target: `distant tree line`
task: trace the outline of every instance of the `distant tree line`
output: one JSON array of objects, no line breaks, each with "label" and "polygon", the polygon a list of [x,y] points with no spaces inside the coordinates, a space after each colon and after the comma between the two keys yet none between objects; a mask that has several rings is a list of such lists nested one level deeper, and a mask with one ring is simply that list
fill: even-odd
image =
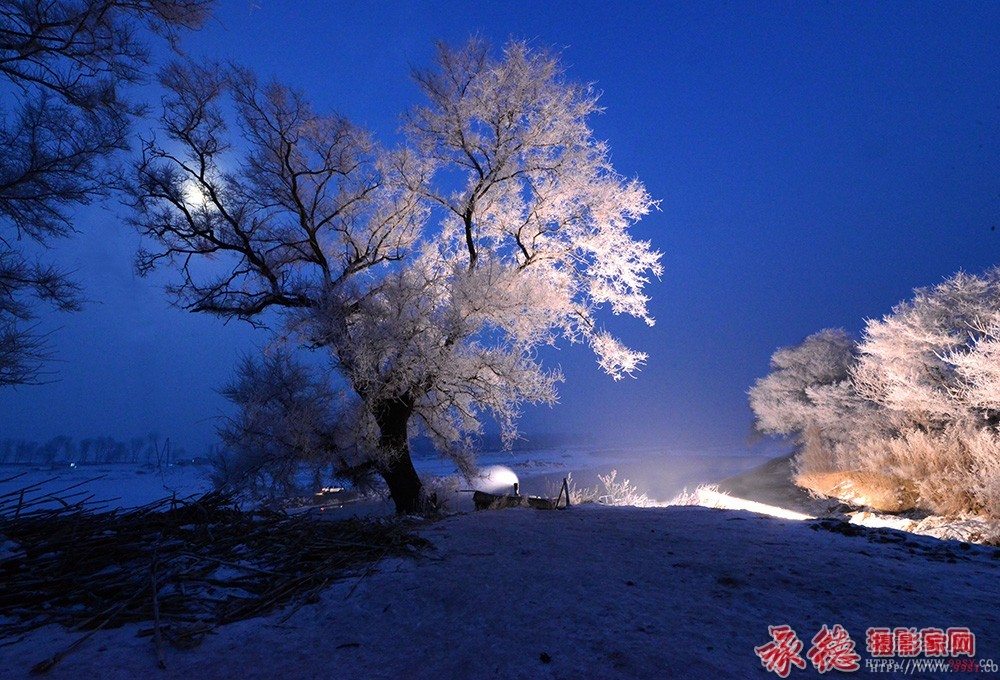
[{"label": "distant tree line", "polygon": [[151,433],[144,436],[137,436],[124,441],[108,436],[75,439],[65,435],[56,436],[42,443],[35,441],[15,439],[0,440],[0,464],[55,464],[60,463],[97,464],[120,463],[149,465],[160,467],[191,458],[182,447],[172,447],[169,438],[163,439],[159,434]]}]

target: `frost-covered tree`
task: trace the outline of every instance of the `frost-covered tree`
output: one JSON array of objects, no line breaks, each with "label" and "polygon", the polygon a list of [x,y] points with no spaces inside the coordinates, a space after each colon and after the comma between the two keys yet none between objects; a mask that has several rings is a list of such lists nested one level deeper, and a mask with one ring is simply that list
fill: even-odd
[{"label": "frost-covered tree", "polygon": [[841,424],[859,436],[871,435],[872,422],[862,425],[847,415],[857,416],[861,409],[881,409],[885,426],[898,431],[913,427],[933,431],[962,420],[996,425],[1000,420],[1000,397],[996,396],[1000,379],[1000,269],[992,269],[981,275],[957,274],[935,286],[916,289],[912,298],[895,306],[890,314],[867,322],[861,342],[855,345],[843,331],[822,331],[810,337],[799,347],[779,349],[772,358],[772,374],[759,380],[749,392],[759,431],[769,434],[801,433],[812,424],[831,431]]},{"label": "frost-covered tree", "polygon": [[[655,205],[640,182],[623,178],[612,169],[606,145],[594,138],[587,119],[599,110],[595,91],[566,79],[556,55],[514,41],[497,56],[476,39],[457,51],[440,46],[435,68],[415,74],[427,101],[407,114],[403,148],[385,150],[345,118],[316,114],[303,95],[275,83],[261,85],[247,70],[173,66],[163,76],[169,92],[162,123],[170,145],[148,142],[134,191],[135,223],[152,239],[153,249],[139,256],[143,270],[169,259],[180,267],[181,280],[172,290],[180,304],[193,310],[277,325],[283,338],[328,351],[333,372],[348,393],[345,417],[373,468],[386,482],[399,512],[419,509],[423,490],[409,455],[408,436],[419,430],[427,434],[466,471],[472,468],[471,439],[488,419],[496,420],[509,440],[524,403],[554,403],[561,374],[540,364],[537,349],[560,340],[587,343],[613,378],[634,374],[646,356],[628,348],[602,328],[600,309],[638,317],[652,324],[643,290],[650,276],[660,275],[659,253],[631,236],[629,227]],[[233,143],[225,111],[232,105],[240,140]]]},{"label": "frost-covered tree", "polygon": [[999,425],[998,418],[1000,414],[1000,313],[995,312],[982,314],[972,325],[972,336],[968,342],[950,351],[942,357],[947,364],[953,367],[958,384],[952,391],[956,398],[968,408],[979,413],[994,426]]},{"label": "frost-covered tree", "polygon": [[759,430],[769,434],[794,435],[800,444],[797,457],[799,482],[825,493],[831,481],[847,485],[863,498],[883,497],[903,507],[918,502],[942,512],[977,511],[1000,513],[1000,269],[992,269],[980,275],[957,274],[934,286],[916,289],[912,298],[895,306],[889,315],[868,321],[861,340],[855,347],[842,331],[824,331],[811,337],[799,347],[777,351],[772,360],[772,373],[758,381],[749,394]]},{"label": "frost-covered tree", "polygon": [[997,370],[995,344],[991,337],[991,325],[1000,314],[1000,269],[992,269],[980,275],[959,273],[934,286],[916,289],[912,298],[896,306],[888,316],[868,322],[858,349],[859,361],[852,371],[853,381],[859,394],[915,426],[925,429],[939,429],[955,421],[969,418],[983,420],[995,425],[1000,417],[991,377]]},{"label": "frost-covered tree", "polygon": [[422,158],[429,159],[442,180],[424,189],[433,202],[445,208],[445,236],[464,245],[463,262],[473,272],[482,258],[508,276],[526,272],[545,285],[538,289],[551,297],[523,298],[533,287],[517,281],[522,300],[512,300],[532,310],[523,324],[509,328],[517,336],[528,337],[540,331],[561,333],[573,340],[584,340],[596,351],[602,367],[615,378],[634,372],[645,360],[644,354],[630,350],[600,328],[593,312],[606,303],[615,314],[625,313],[651,322],[643,289],[650,273],[660,275],[659,253],[629,235],[628,228],[655,205],[640,182],[619,176],[611,166],[606,143],[594,138],[587,119],[599,110],[597,93],[591,87],[566,81],[557,58],[543,51],[532,51],[521,41],[508,44],[500,61],[491,57],[487,45],[474,39],[458,53],[439,45],[437,69],[415,74],[429,102],[408,115],[408,130]]},{"label": "frost-covered tree", "polygon": [[848,410],[850,387],[850,368],[854,361],[855,343],[843,329],[826,329],[807,337],[800,345],[778,349],[771,357],[771,371],[768,376],[758,379],[749,392],[749,401],[756,418],[755,427],[762,434],[800,435],[812,427],[827,429],[837,426]]},{"label": "frost-covered tree", "polygon": [[362,481],[370,470],[371,462],[357,454],[352,428],[347,417],[349,410],[344,407],[343,396],[331,388],[330,381],[317,371],[299,362],[285,349],[280,348],[263,353],[261,357],[246,356],[239,364],[236,375],[222,392],[237,408],[236,415],[226,420],[219,433],[226,449],[214,460],[217,486],[252,490],[263,494],[288,495],[296,488],[296,478],[301,464],[309,465],[316,473],[332,468],[340,475]]},{"label": "frost-covered tree", "polygon": [[0,5],[0,147],[4,148],[0,161],[0,386],[36,382],[47,355],[45,340],[31,325],[39,302],[67,311],[80,308],[80,290],[59,267],[38,254],[73,232],[72,209],[108,193],[108,158],[128,146],[129,123],[142,109],[125,95],[126,86],[140,81],[149,62],[143,26],[174,40],[179,29],[199,27],[208,16],[212,0],[10,0]]}]

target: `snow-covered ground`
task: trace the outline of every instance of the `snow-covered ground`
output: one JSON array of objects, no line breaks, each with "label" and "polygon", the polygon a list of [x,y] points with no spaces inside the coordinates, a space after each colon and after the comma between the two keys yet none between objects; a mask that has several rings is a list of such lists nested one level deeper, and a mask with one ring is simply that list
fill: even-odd
[{"label": "snow-covered ground", "polygon": [[[499,465],[510,468],[520,480],[522,494],[545,495],[559,486],[566,475],[570,473],[578,485],[589,488],[599,484],[596,476],[618,469],[620,479],[631,479],[640,491],[659,501],[668,501],[683,489],[714,482],[751,469],[767,458],[764,454],[747,454],[707,451],[664,452],[652,450],[618,449],[578,446],[519,452],[486,452],[478,457],[482,468]],[[183,498],[199,495],[211,489],[208,465],[176,465],[157,468],[126,464],[60,465],[0,465],[0,496],[31,486],[27,499],[55,495],[75,501],[90,498],[93,502],[106,504],[107,509],[136,507],[173,495]],[[449,461],[435,455],[417,457],[414,463],[423,479],[458,475],[455,466]],[[393,506],[387,501],[348,505],[336,514],[393,514]],[[472,510],[471,494],[453,497],[450,510]],[[473,486],[461,479],[453,486],[462,490]],[[309,488],[311,476],[303,473],[303,487]]]},{"label": "snow-covered ground", "polygon": [[209,468],[198,465],[181,465],[165,466],[161,469],[127,464],[107,464],[79,465],[62,464],[58,465],[0,465],[0,495],[6,495],[24,489],[26,500],[58,497],[70,502],[87,501],[110,509],[139,507],[170,496],[182,498],[203,494],[213,488],[208,478]]},{"label": "snow-covered ground", "polygon": [[[365,577],[356,576],[331,586],[319,600],[280,624],[281,614],[222,627],[195,650],[167,650],[167,671],[157,671],[154,645],[133,626],[100,632],[62,660],[49,675],[53,678],[345,678],[658,678],[775,677],[764,671],[753,649],[770,641],[768,625],[789,624],[804,642],[803,658],[820,626],[842,624],[857,644],[865,669],[865,630],[870,627],[966,627],[976,634],[976,659],[1000,661],[1000,550],[880,530],[833,531],[821,523],[780,520],[744,512],[685,507],[639,509],[583,506],[564,511],[511,510],[457,515],[419,529],[435,547],[413,559],[386,560]],[[31,666],[69,645],[78,635],[48,627],[0,649],[0,665],[5,677],[24,677]],[[792,677],[817,675],[811,667],[792,670]]]},{"label": "snow-covered ground", "polygon": [[137,507],[173,496],[180,498],[201,495],[212,488],[207,467],[200,465],[179,465],[165,466],[161,469],[135,465],[110,463],[90,465],[0,465],[0,496],[8,496],[23,489],[25,500],[52,498],[60,498],[68,502],[84,501],[108,509]]},{"label": "snow-covered ground", "polygon": [[[856,644],[862,673],[870,661],[865,636],[867,628],[969,628],[976,636],[975,656],[984,671],[1000,659],[1000,549],[824,520],[777,519],[749,511],[680,506],[638,509],[586,505],[558,511],[512,510],[459,514],[436,521],[416,522],[416,529],[435,546],[411,559],[384,559],[371,571],[331,585],[316,604],[303,607],[282,623],[283,612],[222,627],[192,651],[166,650],[167,671],[158,670],[150,636],[136,637],[141,625],[99,632],[61,660],[49,674],[52,678],[284,678],[654,678],[777,677],[765,671],[753,649],[771,641],[768,626],[789,625],[803,642],[803,659],[822,626],[842,625]],[[208,488],[204,468],[172,468],[163,474],[108,466],[57,472],[60,485],[104,474],[96,489],[124,505],[138,505],[175,492],[181,497]],[[676,456],[664,461],[659,482],[636,476],[661,499],[679,484],[690,487],[749,469],[755,459]],[[81,635],[51,626],[17,640],[0,640],[0,677],[26,677],[31,666],[67,648]],[[787,464],[775,461],[748,474],[736,474],[720,486],[724,492],[742,494],[754,502],[804,510],[804,499],[787,486]],[[640,470],[640,463],[616,452],[564,455],[556,450],[533,466],[517,468],[525,489],[571,471]],[[6,486],[52,478],[52,470],[38,469]],[[790,678],[819,675],[808,662],[805,670],[792,668]],[[512,463],[501,454],[483,463]],[[921,670],[905,677],[937,677]]]}]

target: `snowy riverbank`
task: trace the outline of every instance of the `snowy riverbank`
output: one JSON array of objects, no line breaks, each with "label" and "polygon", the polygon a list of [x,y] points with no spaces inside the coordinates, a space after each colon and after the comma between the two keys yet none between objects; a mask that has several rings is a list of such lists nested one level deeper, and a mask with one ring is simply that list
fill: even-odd
[{"label": "snowy riverbank", "polygon": [[[976,635],[975,659],[1000,661],[1000,549],[830,521],[776,519],[744,510],[678,506],[640,509],[587,505],[556,512],[521,510],[459,514],[435,521],[417,521],[416,530],[434,545],[410,559],[383,559],[370,571],[331,585],[314,605],[305,606],[282,623],[285,612],[221,627],[194,650],[167,649],[167,671],[157,671],[155,650],[148,636],[136,637],[141,625],[98,632],[55,666],[52,678],[206,678],[371,678],[768,677],[753,649],[769,642],[768,626],[790,624],[804,643],[803,658],[820,627],[841,624],[856,642],[861,671],[870,662],[865,636],[867,628],[967,628]],[[752,501],[807,513],[817,506],[788,483],[787,461],[775,460],[744,473],[752,459],[735,457],[727,463],[690,457],[674,459],[670,482],[705,480],[706,469],[738,471],[719,485],[728,502]],[[98,476],[84,488],[135,506],[169,492],[200,491],[205,483],[197,467],[169,469],[163,475],[111,467],[59,471],[62,485]],[[31,666],[67,648],[81,635],[50,626],[19,639],[0,641],[0,676],[25,678]],[[608,456],[552,456],[520,474],[527,487],[571,470],[600,470],[629,461]],[[38,468],[16,482],[51,478],[51,470]],[[818,674],[811,665],[792,669],[792,677]]]},{"label": "snowy riverbank", "polygon": [[[484,452],[477,457],[481,467],[501,465],[511,469],[520,480],[522,493],[536,495],[555,494],[564,477],[570,474],[580,487],[598,486],[598,475],[618,470],[620,479],[630,479],[641,492],[664,504],[682,491],[746,472],[768,459],[767,452],[732,452],[727,450],[667,451],[648,449],[619,449],[590,446],[550,448],[516,452],[500,451]],[[109,508],[132,508],[171,496],[185,499],[211,490],[210,465],[175,465],[159,468],[129,464],[94,464],[74,465],[63,463],[48,465],[38,464],[0,465],[0,496],[30,487],[25,498],[58,496],[72,502],[88,498]],[[435,478],[457,477],[458,473],[453,463],[434,453],[415,456],[415,465],[423,480],[434,484]],[[390,501],[372,498],[362,506],[354,505],[336,514],[391,515],[394,510]],[[455,511],[472,510],[471,494],[457,494],[452,497],[449,509]],[[311,486],[312,475],[304,471],[300,478],[305,494]],[[454,489],[471,488],[470,483],[459,479],[448,485]]]},{"label": "snowy riverbank", "polygon": [[[1000,610],[996,587],[1000,574],[1000,551],[881,529],[840,532],[824,522],[779,520],[743,512],[684,507],[640,509],[586,506],[555,512],[516,510],[459,515],[426,524],[420,531],[435,547],[411,559],[383,560],[372,573],[333,584],[316,604],[304,607],[282,624],[281,614],[225,626],[194,650],[167,650],[167,671],[156,671],[154,645],[134,627],[99,632],[56,666],[50,678],[270,678],[532,678],[775,677],[764,671],[753,649],[769,641],[768,625],[789,624],[807,644],[823,625],[842,624],[851,635],[865,664],[865,630],[869,627],[967,627],[977,636],[976,658],[1000,660]],[[24,677],[35,663],[66,647],[78,636],[49,627],[0,647],[0,665],[10,677]],[[813,668],[792,671],[793,677],[815,675]]]}]

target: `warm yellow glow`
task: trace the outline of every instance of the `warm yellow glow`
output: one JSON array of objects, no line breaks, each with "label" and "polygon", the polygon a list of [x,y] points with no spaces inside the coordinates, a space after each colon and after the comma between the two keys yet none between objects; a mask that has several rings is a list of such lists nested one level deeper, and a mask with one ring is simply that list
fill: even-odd
[{"label": "warm yellow glow", "polygon": [[801,520],[815,519],[812,516],[783,508],[745,499],[730,496],[708,488],[700,488],[695,492],[696,504],[702,506],[720,509],[743,510],[784,519]]}]

